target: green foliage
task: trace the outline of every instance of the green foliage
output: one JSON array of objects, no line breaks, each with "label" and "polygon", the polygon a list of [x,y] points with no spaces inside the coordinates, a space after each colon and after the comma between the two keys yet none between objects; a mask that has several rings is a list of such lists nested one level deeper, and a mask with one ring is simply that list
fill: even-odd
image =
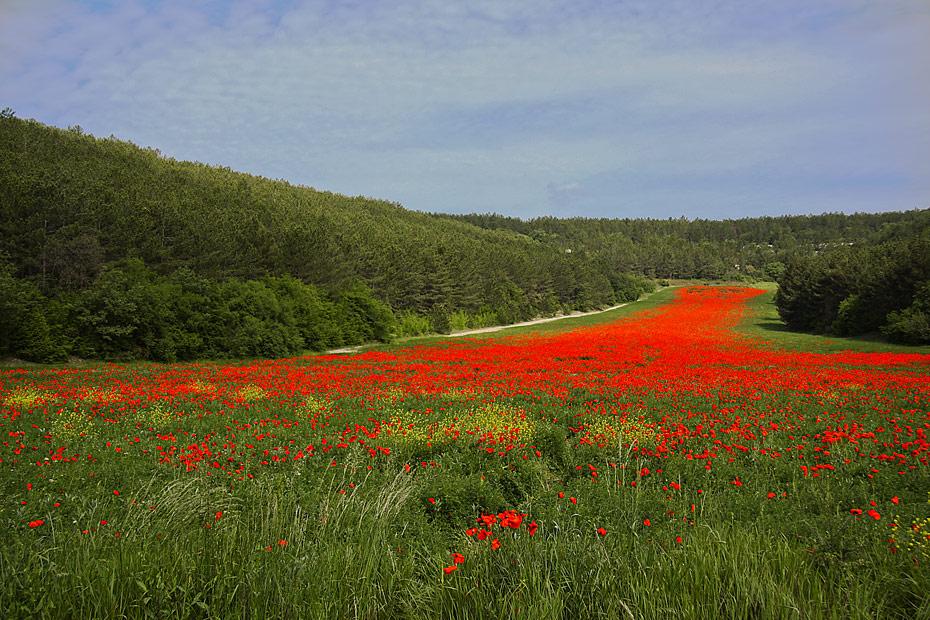
[{"label": "green foliage", "polygon": [[790,257],[781,276],[775,301],[781,317],[791,329],[849,336],[881,332],[898,343],[925,343],[926,308],[922,299],[925,283],[930,281],[930,228],[912,231],[911,235],[872,246],[839,246],[817,255],[797,255]]},{"label": "green foliage", "polygon": [[882,333],[892,341],[907,344],[925,344],[930,343],[930,280],[921,286],[914,297],[913,303],[903,310],[889,312],[886,323],[881,329]]},{"label": "green foliage", "polygon": [[49,302],[33,284],[13,277],[10,268],[4,263],[0,261],[0,355],[9,355],[36,362],[51,362],[63,360],[66,356],[66,344],[64,335],[54,326],[50,325],[46,317],[49,310]]},{"label": "green foliage", "polygon": [[402,338],[426,335],[431,333],[432,327],[429,318],[408,311],[399,313],[396,318],[396,332],[397,336]]},{"label": "green foliage", "polygon": [[429,319],[432,331],[439,334],[448,334],[451,330],[451,325],[449,313],[447,306],[442,303],[440,303],[433,306],[430,312]]},{"label": "green foliage", "polygon": [[395,325],[395,321],[391,307],[375,298],[371,290],[363,282],[357,282],[335,294],[337,305],[341,312],[341,321],[343,340],[344,344],[357,344],[375,340],[383,342],[389,341]]}]

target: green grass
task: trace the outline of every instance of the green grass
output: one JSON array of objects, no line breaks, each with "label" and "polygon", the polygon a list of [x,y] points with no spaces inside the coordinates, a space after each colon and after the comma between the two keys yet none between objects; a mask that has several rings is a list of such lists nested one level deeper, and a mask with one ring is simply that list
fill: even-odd
[{"label": "green grass", "polygon": [[930,354],[930,346],[914,346],[894,344],[883,339],[878,335],[851,337],[828,336],[792,331],[781,321],[774,303],[774,297],[777,287],[774,283],[762,283],[753,286],[767,290],[764,295],[752,299],[747,305],[747,313],[736,331],[771,342],[773,346],[780,348],[821,353],[836,353],[845,351],[911,353]]},{"label": "green grass", "polygon": [[[564,403],[533,394],[514,398],[506,405],[526,409],[534,418],[533,438],[543,457],[519,449],[501,458],[469,440],[431,446],[397,439],[388,458],[371,459],[359,446],[323,458],[281,462],[256,469],[256,479],[240,481],[156,465],[140,450],[107,451],[105,441],[125,447],[133,434],[150,434],[130,421],[94,419],[93,432],[72,447],[97,454],[92,462],[64,463],[37,469],[28,462],[5,470],[0,480],[0,604],[9,618],[489,618],[930,618],[930,572],[914,556],[887,552],[888,524],[897,510],[902,524],[927,513],[925,469],[901,478],[897,465],[860,460],[848,445],[832,447],[834,463],[852,457],[852,465],[815,479],[802,476],[796,460],[735,452],[706,471],[703,462],[674,455],[660,460],[620,446],[582,446],[569,429],[595,395],[579,394]],[[499,530],[500,550],[465,535],[477,515],[516,507],[541,525],[536,535]],[[824,405],[811,395],[773,395],[753,404],[754,411],[794,411],[802,422],[795,432],[807,437],[820,427],[812,421]],[[229,417],[187,405],[182,427],[197,437],[233,437]],[[372,404],[414,411],[433,410],[441,421],[461,416],[473,405],[455,399],[409,396],[400,402]],[[370,423],[372,402],[347,398],[325,405],[339,411],[334,428]],[[682,396],[678,403],[646,396],[644,403],[649,420],[709,405],[702,397]],[[319,442],[319,433],[304,425],[288,429],[256,423],[256,428],[298,446]],[[275,400],[259,400],[234,417],[271,421],[294,415]],[[862,506],[877,498],[884,521],[850,517],[849,507]],[[789,451],[798,439],[774,433],[766,443],[768,450]],[[846,416],[871,415],[872,400],[846,404]],[[452,552],[463,553],[466,562],[452,575],[442,574]],[[47,524],[33,530],[23,524],[39,515]],[[38,416],[27,414],[19,425],[26,430]],[[590,478],[587,464],[598,467],[600,478]],[[695,439],[714,451],[719,441]],[[736,475],[747,482],[742,489],[730,484]],[[888,406],[903,407],[907,403],[893,396]],[[892,494],[902,498],[899,508],[888,503]],[[680,491],[667,490],[671,481],[682,483]]]}]

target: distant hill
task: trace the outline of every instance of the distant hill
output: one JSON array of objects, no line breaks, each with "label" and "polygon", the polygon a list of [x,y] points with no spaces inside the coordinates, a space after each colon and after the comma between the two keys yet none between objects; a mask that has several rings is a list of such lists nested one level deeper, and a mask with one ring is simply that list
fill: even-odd
[{"label": "distant hill", "polygon": [[[214,285],[286,276],[302,283],[327,303],[344,303],[344,291],[367,295],[389,307],[397,323],[363,333],[413,333],[520,320],[568,309],[588,309],[634,298],[649,287],[647,278],[776,278],[790,253],[814,253],[826,245],[878,239],[929,225],[928,211],[870,215],[761,218],[730,221],[547,219],[525,221],[494,215],[454,216],[413,212],[391,202],[363,197],[350,197],[207,165],[175,160],[125,141],[87,135],[78,128],[61,129],[0,114],[0,262],[13,298],[29,289],[33,305],[58,302],[56,322],[47,328],[72,333],[66,349],[81,341],[93,314],[100,325],[116,319],[86,306],[91,291],[104,285],[128,290],[141,281],[157,287],[179,278],[192,286],[188,273]],[[220,355],[246,351],[292,353],[301,346],[312,348],[356,341],[362,333],[317,338],[305,331],[301,337],[281,337],[290,345],[237,349],[192,347],[186,355]],[[95,345],[84,344],[85,355],[116,355],[125,347],[134,356],[152,356],[153,345],[99,336]],[[297,295],[292,285],[267,284],[280,295]],[[148,329],[153,342],[168,338],[164,329]],[[106,305],[115,293],[96,291],[98,305]],[[0,353],[19,350],[0,339]]]}]

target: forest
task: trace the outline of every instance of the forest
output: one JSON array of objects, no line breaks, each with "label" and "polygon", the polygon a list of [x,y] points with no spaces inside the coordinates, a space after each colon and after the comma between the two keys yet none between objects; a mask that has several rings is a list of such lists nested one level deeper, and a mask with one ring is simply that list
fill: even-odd
[{"label": "forest", "polygon": [[[114,137],[96,138],[76,127],[62,129],[18,118],[9,109],[0,114],[0,355],[50,363],[70,357],[161,360],[282,356],[377,340],[513,322],[573,310],[587,310],[635,299],[665,278],[785,282],[779,305],[788,324],[801,329],[855,333],[878,330],[904,342],[926,340],[927,253],[914,258],[918,265],[895,267],[916,247],[926,248],[930,210],[874,214],[767,217],[724,221],[540,218],[526,221],[492,214],[458,216],[410,211],[395,203],[361,196],[350,197],[200,163],[179,161]],[[910,273],[879,322],[856,307],[870,308],[890,269]],[[834,261],[864,259],[876,264],[833,288]],[[815,310],[791,311],[792,289],[823,305]]]}]

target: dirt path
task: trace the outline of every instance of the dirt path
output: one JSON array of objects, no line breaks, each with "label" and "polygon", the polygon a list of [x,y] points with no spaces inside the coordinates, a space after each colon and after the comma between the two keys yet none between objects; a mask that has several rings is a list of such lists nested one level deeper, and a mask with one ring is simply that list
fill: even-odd
[{"label": "dirt path", "polygon": [[[531,326],[550,322],[599,314],[615,310],[644,299],[668,287],[660,287],[653,292],[645,295],[634,301],[615,305],[605,309],[586,312],[575,311],[567,314],[550,317],[545,317],[518,323],[452,332],[444,335],[437,334],[433,337],[445,337],[450,338],[490,333],[512,328]],[[320,354],[348,354],[355,353],[369,345],[365,344],[351,347],[345,347],[326,351]]]},{"label": "dirt path", "polygon": [[451,337],[465,336],[496,332],[506,329],[536,325],[570,318],[574,318],[598,314],[614,310],[628,305],[634,302],[626,302],[626,303],[615,305],[605,309],[586,312],[575,311],[567,314],[550,317],[545,317],[512,324],[494,326],[476,329],[452,332],[444,336]]}]

